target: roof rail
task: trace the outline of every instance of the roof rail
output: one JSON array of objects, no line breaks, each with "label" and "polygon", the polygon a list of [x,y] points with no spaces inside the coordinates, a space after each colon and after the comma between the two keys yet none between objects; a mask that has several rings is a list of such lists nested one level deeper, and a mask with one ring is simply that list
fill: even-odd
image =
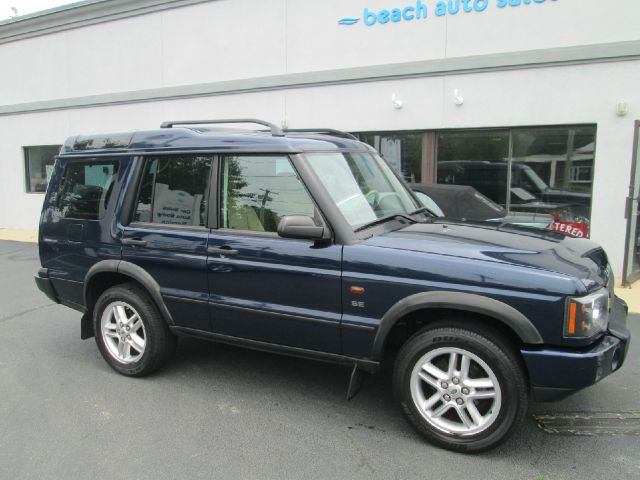
[{"label": "roof rail", "polygon": [[341,137],[350,139],[358,141],[357,137],[350,133],[334,129],[326,128],[316,128],[318,129],[310,128],[305,129],[284,129],[283,131],[286,133],[292,132],[293,133],[327,133],[333,136]]},{"label": "roof rail", "polygon": [[272,136],[283,137],[284,134],[281,128],[272,123],[257,119],[222,119],[220,120],[196,120],[174,121],[166,121],[161,124],[161,128],[171,128],[175,125],[193,125],[216,124],[226,124],[249,123],[259,124],[267,127],[270,129]]}]

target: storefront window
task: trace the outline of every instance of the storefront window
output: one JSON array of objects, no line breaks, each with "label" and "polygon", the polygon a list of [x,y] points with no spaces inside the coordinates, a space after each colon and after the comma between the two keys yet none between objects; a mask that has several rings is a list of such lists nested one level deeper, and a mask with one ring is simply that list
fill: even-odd
[{"label": "storefront window", "polygon": [[552,127],[554,128],[520,129],[513,131],[513,154],[511,172],[511,210],[534,210],[552,214],[558,223],[568,232],[578,236],[588,236],[591,204],[592,180],[595,146],[595,127]]},{"label": "storefront window", "polygon": [[470,185],[511,212],[541,213],[553,215],[558,230],[578,236],[588,236],[589,227],[594,160],[596,127],[559,127],[447,132],[439,132],[437,142],[437,182],[462,185]]},{"label": "storefront window", "polygon": [[412,183],[421,183],[422,177],[423,140],[424,138],[424,133],[360,133],[359,139],[375,148],[395,171],[401,174],[406,181]]},{"label": "storefront window", "polygon": [[62,145],[53,145],[49,146],[38,146],[24,147],[26,183],[26,192],[39,192],[44,193],[46,189],[53,170],[54,158],[60,151]]},{"label": "storefront window", "polygon": [[509,136],[509,131],[470,131],[465,132],[443,132],[438,135],[437,172],[437,183],[464,185],[470,185],[483,194],[497,203],[505,206],[507,202],[506,195],[506,188],[508,176]]}]

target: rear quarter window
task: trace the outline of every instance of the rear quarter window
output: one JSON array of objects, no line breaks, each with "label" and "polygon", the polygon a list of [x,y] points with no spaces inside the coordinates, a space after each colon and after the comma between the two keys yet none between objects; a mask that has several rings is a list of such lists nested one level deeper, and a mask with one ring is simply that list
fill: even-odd
[{"label": "rear quarter window", "polygon": [[120,165],[118,160],[109,160],[98,162],[91,161],[81,162],[69,162],[65,167],[57,197],[57,205],[61,218],[67,218],[87,220],[99,220],[103,218],[110,200],[112,191],[116,180]]}]

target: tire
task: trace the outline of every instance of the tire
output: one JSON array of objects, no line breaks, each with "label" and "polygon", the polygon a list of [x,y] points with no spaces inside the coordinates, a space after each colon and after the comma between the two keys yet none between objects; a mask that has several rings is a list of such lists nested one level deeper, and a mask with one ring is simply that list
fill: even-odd
[{"label": "tire", "polygon": [[[404,344],[396,359],[393,376],[394,390],[406,417],[413,427],[431,443],[449,450],[460,452],[477,453],[491,449],[502,443],[518,428],[525,418],[529,403],[528,383],[518,356],[506,339],[493,330],[461,325],[451,327],[429,327],[417,333]],[[447,324],[456,324],[456,319],[450,319]]]},{"label": "tire", "polygon": [[106,361],[112,368],[123,375],[137,377],[147,375],[159,369],[171,358],[176,348],[176,338],[169,330],[158,309],[145,290],[133,282],[110,287],[99,298],[94,308],[93,317],[95,337],[98,348]]}]

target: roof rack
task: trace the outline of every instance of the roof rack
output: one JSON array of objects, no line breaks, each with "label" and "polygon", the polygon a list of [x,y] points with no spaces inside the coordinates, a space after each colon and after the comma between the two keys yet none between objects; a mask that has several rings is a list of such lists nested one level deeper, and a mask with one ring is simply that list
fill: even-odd
[{"label": "roof rack", "polygon": [[175,125],[192,125],[215,124],[226,124],[249,123],[259,124],[267,127],[270,129],[272,136],[283,137],[285,135],[282,129],[275,125],[269,122],[257,119],[223,119],[219,120],[196,120],[174,121],[166,121],[161,124],[161,128],[171,128]]},{"label": "roof rack", "polygon": [[293,133],[320,133],[318,134],[327,133],[331,135],[358,141],[357,137],[350,133],[334,129],[326,128],[308,128],[306,129],[284,129],[283,131],[286,133],[292,132]]}]

